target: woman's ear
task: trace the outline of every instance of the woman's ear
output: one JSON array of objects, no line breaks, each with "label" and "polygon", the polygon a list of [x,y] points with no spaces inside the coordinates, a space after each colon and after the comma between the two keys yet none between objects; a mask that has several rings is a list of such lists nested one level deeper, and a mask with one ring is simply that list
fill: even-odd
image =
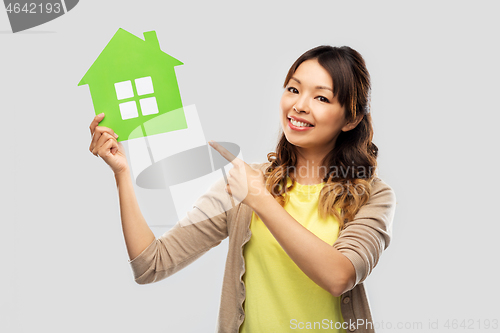
[{"label": "woman's ear", "polygon": [[364,116],[365,115],[361,114],[357,116],[353,121],[346,123],[347,124],[343,126],[341,130],[345,132],[349,131],[355,128],[363,118]]}]

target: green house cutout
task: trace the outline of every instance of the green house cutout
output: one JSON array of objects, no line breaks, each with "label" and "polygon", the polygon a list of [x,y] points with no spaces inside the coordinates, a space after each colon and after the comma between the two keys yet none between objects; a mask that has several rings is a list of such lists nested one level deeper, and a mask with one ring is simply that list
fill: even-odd
[{"label": "green house cutout", "polygon": [[184,64],[161,50],[155,31],[144,32],[144,40],[120,28],[114,35],[81,80],[78,85],[88,84],[96,114],[105,113],[105,117],[98,125],[112,128],[119,135],[118,142],[187,128],[186,121],[174,67]]}]

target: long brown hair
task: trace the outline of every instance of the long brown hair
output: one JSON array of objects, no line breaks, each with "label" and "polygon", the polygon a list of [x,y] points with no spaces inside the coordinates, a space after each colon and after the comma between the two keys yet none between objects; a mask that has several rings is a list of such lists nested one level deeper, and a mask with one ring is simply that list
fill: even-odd
[{"label": "long brown hair", "polygon": [[[363,58],[358,52],[349,47],[318,46],[302,54],[294,63],[289,70],[284,83],[285,88],[293,75],[301,63],[307,60],[314,59],[330,74],[333,82],[333,91],[341,106],[345,108],[345,117],[347,121],[353,121],[359,116],[364,116],[355,128],[346,132],[342,131],[337,138],[334,147],[324,158],[321,165],[326,167],[328,171],[322,181],[326,183],[319,194],[319,210],[320,216],[324,217],[329,214],[333,215],[338,219],[340,228],[344,227],[345,222],[351,221],[360,208],[367,202],[370,196],[377,163],[378,147],[372,142],[373,132],[369,102],[371,86],[370,77]],[[294,174],[288,174],[288,168],[297,166],[297,148],[286,139],[285,135],[281,130],[281,135],[278,141],[275,151],[268,154],[268,161],[272,163],[265,169],[266,188],[283,207],[288,199],[286,192],[292,189],[295,184]],[[291,177],[292,183],[287,187],[287,176]]]}]

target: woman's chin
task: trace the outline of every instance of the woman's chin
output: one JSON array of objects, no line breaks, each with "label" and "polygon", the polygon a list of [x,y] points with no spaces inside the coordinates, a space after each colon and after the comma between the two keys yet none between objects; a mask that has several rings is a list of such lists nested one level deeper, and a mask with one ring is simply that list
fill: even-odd
[{"label": "woman's chin", "polygon": [[285,136],[288,142],[294,146],[299,147],[301,147],[301,142],[297,140],[295,140],[292,138],[291,138],[285,134]]}]

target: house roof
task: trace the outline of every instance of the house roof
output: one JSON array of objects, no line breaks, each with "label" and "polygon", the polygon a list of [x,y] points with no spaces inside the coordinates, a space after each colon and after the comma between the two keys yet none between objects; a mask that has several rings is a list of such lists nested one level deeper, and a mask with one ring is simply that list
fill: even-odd
[{"label": "house roof", "polygon": [[153,66],[166,67],[172,67],[182,65],[182,62],[169,55],[161,50],[159,44],[155,31],[144,32],[144,40],[120,28],[114,35],[88,70],[77,86],[88,84],[95,80],[103,80],[103,71],[110,72],[114,74],[126,73],[131,65],[135,67],[149,67]]}]

